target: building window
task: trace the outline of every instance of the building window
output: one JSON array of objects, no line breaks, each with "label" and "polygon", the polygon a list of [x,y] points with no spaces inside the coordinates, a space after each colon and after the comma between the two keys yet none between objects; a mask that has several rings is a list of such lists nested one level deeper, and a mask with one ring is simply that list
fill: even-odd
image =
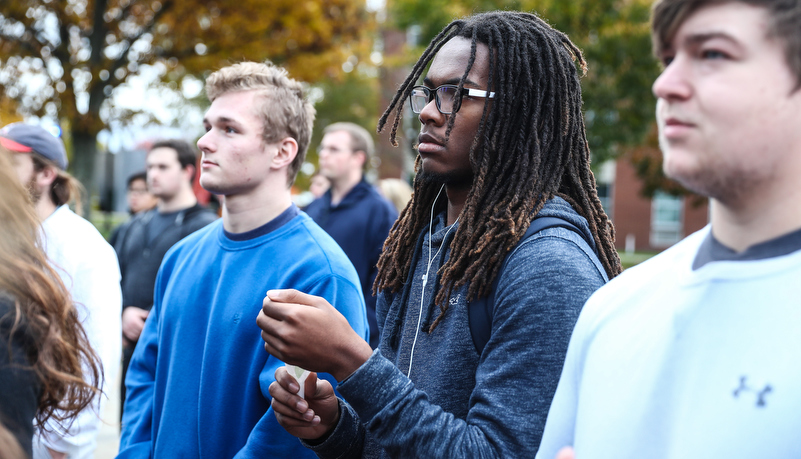
[{"label": "building window", "polygon": [[651,247],[662,248],[667,247],[676,243],[683,237],[682,232],[683,199],[657,190],[653,198],[652,203],[650,242]]}]

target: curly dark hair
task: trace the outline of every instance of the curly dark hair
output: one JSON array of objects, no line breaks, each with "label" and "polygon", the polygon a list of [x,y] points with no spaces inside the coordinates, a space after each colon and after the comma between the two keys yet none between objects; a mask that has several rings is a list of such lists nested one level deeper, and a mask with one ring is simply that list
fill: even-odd
[{"label": "curly dark hair", "polygon": [[[621,272],[619,257],[614,246],[614,229],[602,207],[590,167],[590,153],[586,138],[577,62],[585,74],[586,64],[580,51],[565,34],[554,29],[536,15],[522,12],[500,11],[479,14],[452,22],[434,38],[394,97],[377,124],[382,131],[391,113],[396,114],[391,129],[391,142],[397,146],[396,136],[404,105],[415,83],[443,45],[456,36],[471,40],[471,55],[459,84],[460,92],[475,60],[477,42],[486,45],[489,51],[489,87],[497,94],[490,104],[486,98],[482,117],[470,155],[474,177],[451,247],[450,259],[439,270],[442,287],[434,298],[441,312],[428,331],[433,330],[447,311],[449,297],[455,289],[468,285],[468,299],[487,295],[506,255],[518,242],[547,200],[555,196],[563,197],[588,223],[598,248],[598,256],[610,279]],[[434,205],[439,212],[445,209],[446,198],[433,203],[441,185],[420,179],[415,180],[413,197],[391,230],[378,264],[379,272],[374,285],[375,290],[399,291],[407,278],[418,234],[428,224],[430,208]],[[450,133],[458,113],[449,116],[446,138]],[[415,164],[418,172],[421,164],[419,155]]]}]

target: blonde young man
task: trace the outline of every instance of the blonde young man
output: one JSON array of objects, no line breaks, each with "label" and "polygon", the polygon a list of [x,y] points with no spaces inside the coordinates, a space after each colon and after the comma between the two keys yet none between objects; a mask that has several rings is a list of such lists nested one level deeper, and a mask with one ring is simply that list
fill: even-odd
[{"label": "blonde young man", "polygon": [[202,154],[200,184],[209,191],[222,196],[222,218],[177,243],[165,256],[157,278],[153,304],[128,369],[125,404],[119,457],[209,458],[294,457],[308,456],[303,447],[276,422],[267,388],[283,363],[265,352],[255,320],[267,290],[290,287],[323,296],[337,306],[355,332],[366,339],[368,330],[361,289],[354,269],[336,243],[292,203],[289,191],[309,145],[315,109],[305,100],[301,84],[287,76],[286,71],[272,65],[246,62],[224,68],[210,75],[205,86],[211,105],[203,120],[207,133],[197,142]]},{"label": "blonde young man", "polygon": [[578,458],[801,458],[801,370],[798,364],[801,359],[801,186],[801,32],[801,0],[710,1],[662,0],[653,9],[653,38],[665,70],[653,85],[665,172],[691,189],[711,198],[711,225],[649,261],[627,271],[601,289],[586,303],[573,333],[561,379],[551,407],[538,457],[550,459],[564,446],[572,445]]},{"label": "blonde young man", "polygon": [[[92,224],[71,211],[67,204],[79,198],[80,183],[65,171],[68,164],[63,143],[42,127],[14,122],[0,130],[0,144],[13,152],[12,159],[21,183],[27,187],[34,203],[36,212],[41,221],[43,247],[48,258],[68,289],[79,312],[79,319],[86,331],[90,344],[102,361],[104,385],[102,389],[108,392],[111,382],[116,380],[121,350],[121,307],[120,272],[114,251]],[[51,418],[44,429],[36,434],[33,444],[33,459],[93,459],[101,421],[99,417],[102,396],[98,396],[92,404],[82,411],[74,421],[63,426]]]}]

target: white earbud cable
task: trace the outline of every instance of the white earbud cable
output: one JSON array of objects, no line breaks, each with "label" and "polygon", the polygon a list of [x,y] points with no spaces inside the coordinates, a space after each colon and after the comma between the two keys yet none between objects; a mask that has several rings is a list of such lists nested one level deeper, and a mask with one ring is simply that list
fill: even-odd
[{"label": "white earbud cable", "polygon": [[421,322],[424,304],[425,294],[425,288],[427,283],[432,262],[438,256],[444,245],[444,239],[458,221],[458,217],[448,229],[443,237],[443,242],[438,249],[437,253],[432,258],[431,251],[431,243],[433,224],[434,209],[437,201],[445,185],[442,185],[432,205],[429,225],[428,244],[428,262],[426,272],[423,278],[423,288],[421,292],[420,310],[418,317],[418,321],[413,342],[410,353],[409,368],[407,372],[407,377],[410,377],[414,351],[421,326]]}]

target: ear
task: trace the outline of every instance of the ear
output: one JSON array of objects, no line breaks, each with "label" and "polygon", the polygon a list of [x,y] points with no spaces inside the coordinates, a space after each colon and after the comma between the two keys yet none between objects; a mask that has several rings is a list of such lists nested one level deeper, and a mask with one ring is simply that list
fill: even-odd
[{"label": "ear", "polygon": [[191,183],[191,182],[196,170],[196,166],[189,164],[183,169],[183,173],[185,177],[185,181]]},{"label": "ear", "polygon": [[298,142],[293,138],[287,137],[277,142],[276,144],[278,149],[272,160],[273,167],[277,169],[288,167],[296,157],[298,152]]},{"label": "ear", "polygon": [[48,189],[58,176],[58,172],[55,166],[47,165],[41,170],[35,173],[35,181],[37,185],[42,189]]},{"label": "ear", "polygon": [[365,168],[365,164],[367,160],[367,155],[365,151],[362,150],[358,150],[353,152],[353,156],[358,156],[359,159],[357,159],[359,162],[360,167],[363,169]]}]

